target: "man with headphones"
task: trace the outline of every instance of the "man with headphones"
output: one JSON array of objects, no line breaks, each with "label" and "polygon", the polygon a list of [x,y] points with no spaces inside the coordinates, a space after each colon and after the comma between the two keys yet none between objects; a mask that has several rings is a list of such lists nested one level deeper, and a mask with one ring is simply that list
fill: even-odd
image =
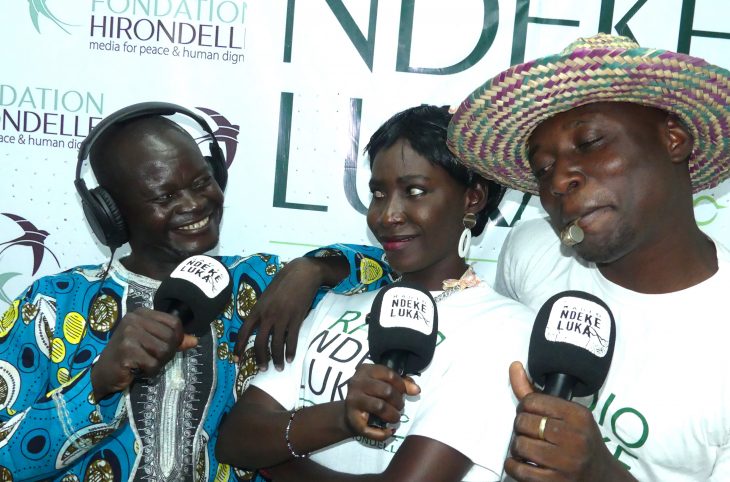
[{"label": "man with headphones", "polygon": [[[132,481],[193,480],[198,481],[251,480],[254,474],[217,463],[214,450],[218,425],[256,369],[252,360],[236,363],[233,350],[241,324],[283,264],[275,255],[221,256],[220,261],[228,268],[233,282],[233,299],[202,337],[187,335],[178,317],[151,309],[155,290],[183,259],[212,250],[218,243],[227,173],[223,154],[208,124],[196,113],[176,105],[156,102],[131,105],[102,120],[80,147],[75,183],[89,224],[101,243],[113,250],[109,265],[83,266],[39,279],[14,301],[0,321],[0,480],[89,480]],[[380,262],[367,257],[368,248],[339,246],[318,251],[315,257],[299,258],[282,269],[296,273],[276,289],[290,290],[291,305],[279,307],[284,311],[305,305],[320,285],[335,286],[348,272],[359,273],[365,259],[372,267]],[[203,156],[190,133],[165,116],[180,114],[193,118],[211,138],[209,158]],[[377,288],[381,282],[362,283],[357,273],[333,288],[340,293]],[[81,176],[82,162],[88,157],[100,187],[88,189]],[[127,241],[131,249],[128,255],[116,261],[113,252]],[[284,312],[283,319],[301,320]]]}]

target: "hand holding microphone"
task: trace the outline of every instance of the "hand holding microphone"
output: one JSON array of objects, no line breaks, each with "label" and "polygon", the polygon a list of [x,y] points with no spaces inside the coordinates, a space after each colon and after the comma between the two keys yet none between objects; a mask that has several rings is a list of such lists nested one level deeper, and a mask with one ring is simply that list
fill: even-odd
[{"label": "hand holding microphone", "polygon": [[118,323],[109,342],[94,365],[91,374],[95,397],[99,400],[112,393],[126,389],[137,376],[151,377],[157,374],[171,360],[177,350],[187,350],[197,345],[197,338],[210,329],[210,323],[225,307],[231,296],[231,280],[227,269],[215,259],[204,255],[197,255],[186,259],[162,282],[156,293],[154,303],[155,310],[140,308],[126,314]]},{"label": "hand holding microphone", "polygon": [[514,426],[515,433],[505,465],[505,470],[514,480],[577,481],[623,480],[626,474],[609,452],[590,410],[569,400],[574,396],[587,396],[596,393],[602,386],[608,373],[615,343],[615,322],[609,308],[597,297],[581,291],[566,291],[551,297],[538,312],[531,337],[528,359],[530,373],[536,383],[544,388],[536,393],[520,363],[514,363],[510,368],[510,380],[519,404]]},{"label": "hand holding microphone", "polygon": [[398,423],[404,404],[404,395],[417,395],[420,389],[410,378],[403,376],[418,374],[429,365],[434,354],[438,329],[438,316],[435,303],[429,292],[417,286],[402,282],[398,282],[381,289],[374,299],[371,311],[368,316],[368,337],[370,356],[374,363],[361,365],[348,383],[348,392],[346,402],[348,423],[354,431],[376,440],[384,440],[393,433],[387,429],[387,423]]}]

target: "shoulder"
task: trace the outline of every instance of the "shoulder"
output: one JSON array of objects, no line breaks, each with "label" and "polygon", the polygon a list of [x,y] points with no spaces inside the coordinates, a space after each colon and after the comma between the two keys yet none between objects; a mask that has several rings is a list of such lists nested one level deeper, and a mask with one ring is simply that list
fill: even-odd
[{"label": "shoulder", "polygon": [[503,246],[502,253],[523,258],[535,256],[556,255],[560,253],[561,247],[559,239],[549,222],[548,219],[544,218],[532,219],[518,222],[511,230]]},{"label": "shoulder", "polygon": [[[716,248],[716,252],[718,267],[717,278],[719,279],[722,286],[726,287],[728,282],[730,282],[730,248],[713,238]],[[725,287],[720,289],[726,289]]]},{"label": "shoulder", "polygon": [[730,249],[716,239],[712,239],[716,247],[718,262],[720,265],[724,265],[726,269],[730,269]]},{"label": "shoulder", "polygon": [[235,281],[242,277],[258,279],[262,277],[267,278],[271,278],[278,272],[282,265],[282,263],[278,255],[266,253],[257,253],[246,257],[238,256],[220,256],[220,260],[229,270],[233,276]]},{"label": "shoulder", "polygon": [[483,283],[478,286],[463,291],[452,297],[451,303],[440,303],[438,307],[440,320],[444,323],[457,323],[471,330],[479,332],[488,331],[492,333],[504,332],[513,332],[519,336],[530,330],[535,318],[535,311],[524,304],[498,293],[487,284]]},{"label": "shoulder", "polygon": [[25,291],[25,293],[40,292],[47,294],[60,294],[72,292],[85,285],[97,284],[101,280],[106,265],[80,265],[52,275],[43,276],[34,281]]},{"label": "shoulder", "polygon": [[573,250],[562,245],[546,218],[518,222],[506,239],[500,254],[495,284],[497,291],[534,307],[535,303],[544,301],[544,292],[553,292],[560,289],[570,277],[578,273],[587,273],[591,266],[580,259]]},{"label": "shoulder", "polygon": [[217,257],[230,271],[243,271],[272,265],[277,266],[281,263],[281,261],[278,255],[267,253],[256,253],[248,256],[237,256],[239,255],[230,256],[222,255]]}]

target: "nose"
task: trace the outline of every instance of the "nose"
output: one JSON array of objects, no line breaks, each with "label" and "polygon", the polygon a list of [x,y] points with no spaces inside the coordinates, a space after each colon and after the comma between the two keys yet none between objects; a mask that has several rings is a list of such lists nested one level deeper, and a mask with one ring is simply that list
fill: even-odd
[{"label": "nose", "polygon": [[179,212],[193,212],[202,208],[205,204],[205,198],[201,193],[194,189],[183,189],[180,193],[178,205],[177,207]]},{"label": "nose", "polygon": [[585,176],[577,162],[568,157],[557,158],[552,167],[552,173],[549,186],[550,191],[553,196],[562,196],[570,194],[579,189],[585,182]]},{"label": "nose", "polygon": [[406,217],[403,208],[403,203],[399,196],[391,196],[385,203],[380,218],[380,222],[385,226],[404,224]]}]

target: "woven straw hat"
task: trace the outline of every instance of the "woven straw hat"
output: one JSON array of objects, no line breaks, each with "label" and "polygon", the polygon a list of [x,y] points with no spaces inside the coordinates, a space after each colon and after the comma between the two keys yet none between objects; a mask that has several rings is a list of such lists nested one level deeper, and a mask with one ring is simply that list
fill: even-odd
[{"label": "woven straw hat", "polygon": [[447,142],[451,150],[467,165],[487,177],[517,190],[538,194],[538,186],[528,162],[527,141],[534,129],[543,121],[557,114],[585,104],[610,101],[635,103],[658,108],[677,115],[689,128],[694,138],[694,146],[689,162],[689,170],[694,192],[713,187],[728,177],[730,164],[730,72],[699,58],[664,50],[643,48],[629,38],[604,34],[588,38],[579,38],[561,53],[511,67],[485,83],[461,103],[450,124]]}]

